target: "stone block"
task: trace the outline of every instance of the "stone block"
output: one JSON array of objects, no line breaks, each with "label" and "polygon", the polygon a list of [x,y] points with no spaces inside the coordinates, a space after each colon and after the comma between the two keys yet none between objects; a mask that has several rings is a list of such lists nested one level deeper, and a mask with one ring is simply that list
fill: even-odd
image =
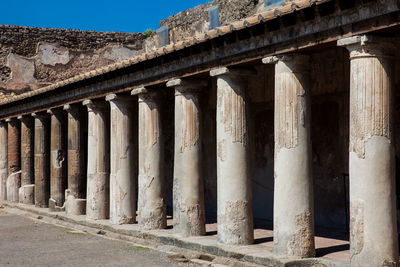
[{"label": "stone block", "polygon": [[7,197],[7,201],[12,202],[18,202],[19,194],[20,181],[21,171],[13,173],[12,174],[8,176],[6,184]]},{"label": "stone block", "polygon": [[19,203],[28,204],[34,204],[34,191],[35,185],[33,184],[28,184],[30,185],[26,185],[19,188]]},{"label": "stone block", "polygon": [[86,213],[86,199],[77,199],[72,196],[73,195],[68,195],[70,196],[67,196],[67,199],[64,206],[65,206],[65,210],[67,215],[85,215]]}]

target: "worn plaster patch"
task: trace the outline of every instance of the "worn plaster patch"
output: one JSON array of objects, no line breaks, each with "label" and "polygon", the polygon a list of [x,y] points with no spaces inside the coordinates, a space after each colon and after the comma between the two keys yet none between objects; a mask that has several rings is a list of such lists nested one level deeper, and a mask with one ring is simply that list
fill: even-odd
[{"label": "worn plaster patch", "polygon": [[56,64],[59,64],[66,65],[70,60],[69,50],[66,48],[51,44],[40,44],[39,47],[39,51],[40,59],[41,63],[45,65],[56,66]]},{"label": "worn plaster patch", "polygon": [[117,62],[125,60],[135,55],[136,51],[132,50],[129,49],[125,47],[115,46],[110,46],[105,49],[103,56],[104,58]]},{"label": "worn plaster patch", "polygon": [[356,199],[351,201],[350,206],[350,256],[351,258],[361,253],[363,249],[364,245],[364,201],[360,199]]},{"label": "worn plaster patch", "polygon": [[293,256],[310,257],[314,257],[315,255],[314,233],[313,230],[312,214],[309,212],[305,212],[297,215],[296,214],[295,221],[297,228],[296,232],[288,243],[288,255]]},{"label": "worn plaster patch", "polygon": [[221,161],[225,161],[227,157],[227,155],[226,142],[224,138],[222,141],[218,142],[218,150],[217,148],[218,153],[218,157]]},{"label": "worn plaster patch", "polygon": [[227,202],[225,207],[224,214],[218,218],[223,222],[225,235],[228,238],[227,243],[238,244],[246,244],[253,239],[252,221],[251,212],[250,214],[251,206],[248,201],[238,201],[232,202]]},{"label": "worn plaster patch", "polygon": [[35,72],[35,66],[33,60],[25,58],[16,54],[10,53],[7,58],[7,65],[11,70],[11,78],[8,82],[8,83],[12,83],[29,84],[36,83],[36,80],[34,76]]},{"label": "worn plaster patch", "polygon": [[63,150],[53,150],[52,152],[51,150],[52,156],[52,163],[54,168],[61,168],[65,159],[64,152]]},{"label": "worn plaster patch", "polygon": [[200,205],[196,204],[197,205],[185,205],[181,208],[180,213],[181,213],[180,217],[182,218],[186,218],[186,224],[184,227],[182,224],[181,228],[186,228],[186,231],[185,231],[188,236],[193,236],[204,235],[205,233],[205,226],[204,213]]}]

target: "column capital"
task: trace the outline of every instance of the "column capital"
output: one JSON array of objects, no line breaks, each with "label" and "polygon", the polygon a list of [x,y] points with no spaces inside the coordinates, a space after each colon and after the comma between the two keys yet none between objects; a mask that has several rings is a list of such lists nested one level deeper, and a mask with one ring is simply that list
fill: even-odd
[{"label": "column capital", "polygon": [[63,110],[64,110],[69,113],[74,112],[75,112],[79,111],[80,107],[78,104],[67,104],[63,106]]},{"label": "column capital", "polygon": [[84,100],[82,103],[82,105],[87,107],[88,108],[88,112],[92,112],[96,110],[103,110],[107,109],[108,106],[107,105],[105,102],[96,100],[92,100],[88,99],[90,100]]},{"label": "column capital", "polygon": [[154,103],[160,97],[160,93],[156,90],[143,87],[139,87],[141,88],[137,88],[131,91],[131,95],[138,95],[138,102],[140,103],[144,102],[149,103]]},{"label": "column capital", "polygon": [[130,96],[126,95],[108,94],[105,98],[106,101],[111,102],[125,103],[127,104],[132,102],[132,98]]},{"label": "column capital", "polygon": [[148,93],[148,89],[144,87],[140,87],[136,88],[131,91],[131,95],[139,95]]},{"label": "column capital", "polygon": [[214,69],[210,71],[210,75],[211,77],[224,76],[236,76],[240,77],[253,76],[257,75],[257,71],[253,69],[235,68],[221,67],[223,68]]},{"label": "column capital", "polygon": [[49,117],[49,114],[47,113],[41,112],[37,112],[39,113],[33,112],[35,113],[31,113],[31,116],[35,118],[40,119]]},{"label": "column capital", "polygon": [[295,53],[293,54],[289,54],[279,55],[267,57],[262,59],[262,63],[265,64],[282,64],[278,66],[282,67],[284,68],[280,68],[280,71],[285,71],[293,73],[309,73],[310,71],[310,59],[311,59],[310,55],[306,54]]},{"label": "column capital", "polygon": [[56,115],[56,116],[61,114],[63,111],[63,109],[55,108],[53,109],[49,109],[48,108],[47,113],[51,115]]},{"label": "column capital", "polygon": [[169,88],[174,88],[175,90],[175,95],[180,95],[189,93],[190,94],[196,94],[200,93],[202,89],[203,89],[208,85],[208,81],[204,79],[183,79],[177,78],[171,80],[167,82],[166,86]]},{"label": "column capital", "polygon": [[5,121],[5,122],[10,123],[10,122],[14,122],[18,121],[18,119],[14,117],[15,118],[7,118]]},{"label": "column capital", "polygon": [[310,59],[310,55],[306,54],[302,54],[297,53],[293,54],[288,54],[271,56],[263,58],[262,61],[263,64],[276,64],[281,61],[284,62],[293,62],[304,63],[308,63]]},{"label": "column capital", "polygon": [[19,115],[17,118],[17,119],[22,121],[27,120],[33,119],[31,115]]},{"label": "column capital", "polygon": [[394,42],[392,38],[370,35],[361,35],[357,36],[354,36],[338,40],[336,45],[347,48],[350,53],[350,59],[365,57],[394,57],[396,47]]}]

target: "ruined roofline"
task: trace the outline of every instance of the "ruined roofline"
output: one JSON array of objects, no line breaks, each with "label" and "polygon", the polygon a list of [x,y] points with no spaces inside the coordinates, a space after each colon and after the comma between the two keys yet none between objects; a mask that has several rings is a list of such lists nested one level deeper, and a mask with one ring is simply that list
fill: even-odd
[{"label": "ruined roofline", "polygon": [[81,33],[98,34],[115,34],[132,35],[136,35],[134,34],[140,35],[144,35],[143,33],[137,32],[131,32],[111,31],[106,31],[86,30],[67,28],[58,28],[46,27],[26,26],[14,25],[4,24],[0,24],[0,31],[2,28],[9,29],[32,30],[39,31],[37,32],[44,31],[53,31]]},{"label": "ruined roofline", "polygon": [[286,2],[285,5],[274,8],[267,11],[261,12],[254,15],[227,25],[221,26],[190,38],[158,48],[154,51],[149,51],[120,62],[115,63],[84,73],[77,75],[73,77],[33,91],[25,93],[0,101],[0,106],[31,97],[69,85],[88,79],[104,75],[111,72],[133,66],[133,65],[184,49],[192,46],[198,44],[226,35],[235,31],[239,31],[276,18],[285,16],[306,8],[328,2],[335,1],[333,0],[298,0],[291,2]]}]

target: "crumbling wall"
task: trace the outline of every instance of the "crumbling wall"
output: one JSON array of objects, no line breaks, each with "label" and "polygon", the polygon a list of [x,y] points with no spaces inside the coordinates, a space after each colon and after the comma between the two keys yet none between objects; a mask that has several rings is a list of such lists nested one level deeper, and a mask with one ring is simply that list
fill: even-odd
[{"label": "crumbling wall", "polygon": [[[293,2],[295,0],[282,0],[282,2],[277,2],[267,6],[265,0],[214,0],[212,1],[192,8],[173,15],[165,19],[160,22],[160,28],[167,25],[169,30],[169,43],[175,43],[196,35],[207,32],[210,28],[209,8],[218,4],[220,26],[226,25],[253,15],[266,10],[271,9],[289,2]],[[150,38],[146,40],[145,45],[147,51],[153,50],[161,46],[159,43],[158,36],[155,31]]]},{"label": "crumbling wall", "polygon": [[99,32],[62,29],[51,29],[28,27],[8,26],[0,25],[0,97],[7,97],[42,87],[109,64],[126,59],[143,51],[143,43],[145,36],[139,33]]},{"label": "crumbling wall", "polygon": [[[264,0],[214,0],[214,1],[198,6],[171,16],[160,22],[160,27],[168,25],[169,31],[169,39],[171,44],[199,34],[204,33],[210,29],[209,12],[209,8],[214,5],[218,5],[219,9],[219,19],[221,25],[225,25],[252,15],[264,9]],[[159,47],[157,34],[155,32],[152,37],[146,40],[146,49],[151,50]]]}]

